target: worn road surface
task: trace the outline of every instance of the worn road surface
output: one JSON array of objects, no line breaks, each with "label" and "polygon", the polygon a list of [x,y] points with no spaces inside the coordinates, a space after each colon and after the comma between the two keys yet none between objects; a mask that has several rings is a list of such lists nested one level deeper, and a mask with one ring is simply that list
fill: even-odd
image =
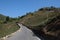
[{"label": "worn road surface", "polygon": [[20,26],[20,30],[19,28],[20,31],[15,32],[14,35],[13,35],[10,37],[6,38],[6,40],[41,40],[41,39],[34,35],[34,33],[29,29],[21,24],[17,24]]}]

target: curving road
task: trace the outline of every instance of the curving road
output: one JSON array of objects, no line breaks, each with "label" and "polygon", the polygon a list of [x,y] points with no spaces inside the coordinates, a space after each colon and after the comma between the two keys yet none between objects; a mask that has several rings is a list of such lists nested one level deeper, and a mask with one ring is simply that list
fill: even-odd
[{"label": "curving road", "polygon": [[21,24],[17,24],[20,26],[20,30],[19,28],[20,31],[15,32],[13,36],[12,34],[12,36],[7,38],[6,40],[42,40],[40,39],[36,36],[34,34],[31,30]]}]

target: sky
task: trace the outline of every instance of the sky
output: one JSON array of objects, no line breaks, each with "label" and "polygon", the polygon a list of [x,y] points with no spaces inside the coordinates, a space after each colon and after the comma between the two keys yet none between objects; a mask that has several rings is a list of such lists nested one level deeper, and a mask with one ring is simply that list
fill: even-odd
[{"label": "sky", "polygon": [[0,0],[0,14],[1,14],[12,17],[16,17],[24,15],[29,12],[33,12],[38,10],[39,9],[43,7],[50,7],[51,6],[60,7],[60,0]]}]

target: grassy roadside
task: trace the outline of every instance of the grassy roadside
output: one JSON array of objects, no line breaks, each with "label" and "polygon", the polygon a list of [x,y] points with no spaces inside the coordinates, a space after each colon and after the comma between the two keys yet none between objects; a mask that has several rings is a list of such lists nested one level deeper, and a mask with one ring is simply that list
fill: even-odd
[{"label": "grassy roadside", "polygon": [[18,30],[19,29],[18,25],[14,22],[10,22],[5,24],[0,24],[0,38],[12,33]]}]

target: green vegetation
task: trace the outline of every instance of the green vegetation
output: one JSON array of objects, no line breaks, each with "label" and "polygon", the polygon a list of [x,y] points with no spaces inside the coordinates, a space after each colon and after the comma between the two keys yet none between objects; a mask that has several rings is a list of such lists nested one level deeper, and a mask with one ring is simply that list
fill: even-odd
[{"label": "green vegetation", "polygon": [[18,24],[17,26],[15,22],[11,22],[4,24],[0,24],[0,38],[12,33],[19,29]]},{"label": "green vegetation", "polygon": [[20,21],[20,22],[30,28],[35,29],[36,29],[36,30],[41,28],[41,27],[46,25],[54,18],[58,16],[60,16],[60,10],[59,12],[60,9],[58,8],[56,8],[52,6],[51,7],[47,7],[39,9],[38,11],[31,13],[30,11],[27,16],[27,13]]},{"label": "green vegetation", "polygon": [[5,15],[0,14],[0,38],[12,33],[18,30],[19,28],[17,24],[16,25],[17,18],[12,18],[8,16],[3,16]]}]

